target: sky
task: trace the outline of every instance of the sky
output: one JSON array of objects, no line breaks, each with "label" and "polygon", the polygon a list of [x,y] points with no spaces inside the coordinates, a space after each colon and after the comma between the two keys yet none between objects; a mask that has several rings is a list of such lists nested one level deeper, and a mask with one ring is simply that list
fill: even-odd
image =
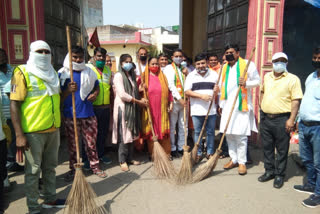
[{"label": "sky", "polygon": [[179,0],[103,0],[103,12],[104,26],[109,24],[114,25],[125,24],[134,25],[137,23],[142,23],[145,28],[150,27],[166,26],[179,25]]}]

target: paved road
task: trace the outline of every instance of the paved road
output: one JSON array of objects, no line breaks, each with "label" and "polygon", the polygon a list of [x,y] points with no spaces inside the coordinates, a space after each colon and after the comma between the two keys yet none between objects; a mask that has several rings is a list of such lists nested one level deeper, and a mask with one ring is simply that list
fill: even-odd
[{"label": "paved road", "polygon": [[[226,172],[222,168],[228,159],[220,160],[213,174],[205,180],[199,183],[182,187],[178,187],[165,181],[158,180],[153,175],[152,163],[148,162],[147,157],[140,156],[140,160],[145,162],[140,166],[132,166],[129,173],[122,173],[116,162],[117,158],[115,153],[111,153],[113,164],[104,167],[107,171],[109,177],[103,180],[88,174],[87,179],[91,184],[98,196],[99,204],[105,206],[109,213],[120,214],[205,214],[213,213],[218,214],[253,214],[257,213],[262,214],[320,214],[320,208],[312,209],[306,208],[301,205],[301,201],[310,195],[296,192],[292,188],[294,184],[301,184],[304,173],[289,157],[287,180],[284,186],[281,190],[273,188],[273,182],[261,183],[257,182],[257,177],[264,172],[263,164],[261,161],[262,153],[261,149],[252,147],[251,151],[254,161],[253,165],[249,166],[248,173],[246,176],[239,176],[236,168]],[[15,189],[8,196],[10,204],[6,212],[9,214],[27,213],[26,200],[23,193],[23,175],[10,173],[11,182],[16,182]],[[57,173],[58,197],[66,197],[70,189],[70,183],[64,182],[63,177],[68,169],[67,152],[64,145],[61,151],[60,164],[57,169]],[[63,213],[63,210],[54,209],[49,211],[45,209],[43,213]],[[173,161],[177,169],[179,167],[181,159],[178,159]]]}]

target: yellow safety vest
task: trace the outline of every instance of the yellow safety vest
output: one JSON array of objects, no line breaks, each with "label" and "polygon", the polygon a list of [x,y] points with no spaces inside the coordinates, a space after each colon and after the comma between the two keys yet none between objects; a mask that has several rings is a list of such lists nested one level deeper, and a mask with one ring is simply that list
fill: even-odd
[{"label": "yellow safety vest", "polygon": [[110,86],[112,72],[108,66],[104,66],[104,68],[102,74],[102,76],[95,66],[91,64],[87,64],[88,68],[89,67],[96,73],[98,81],[99,81],[99,86],[100,90],[99,94],[96,99],[93,103],[94,106],[105,105],[110,104],[110,92],[111,84]]},{"label": "yellow safety vest", "polygon": [[29,73],[26,69],[25,65],[21,65],[17,67],[20,69],[15,69],[15,72],[21,70],[25,78],[27,89],[27,95],[25,99],[21,105],[21,122],[24,133],[28,133],[42,131],[50,128],[53,126],[59,128],[61,124],[60,111],[60,96],[61,95],[57,94],[50,96],[47,93],[46,87],[41,79]]}]

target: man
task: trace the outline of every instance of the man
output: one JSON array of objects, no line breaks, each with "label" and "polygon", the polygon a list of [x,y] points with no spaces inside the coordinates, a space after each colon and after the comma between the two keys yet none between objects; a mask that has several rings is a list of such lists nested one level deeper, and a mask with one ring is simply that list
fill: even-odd
[{"label": "man", "polygon": [[183,55],[183,60],[181,64],[181,65],[183,68],[187,68],[188,72],[189,73],[193,71],[194,70],[195,70],[194,66],[192,64],[193,62],[191,58],[185,55]]},{"label": "man", "polygon": [[[191,114],[194,127],[194,142],[197,142],[206,116],[207,114],[210,103],[213,98],[213,89],[215,89],[215,94],[219,93],[218,92],[218,86],[216,85],[218,77],[217,73],[212,71],[208,69],[207,62],[207,58],[205,54],[198,54],[195,58],[195,62],[196,70],[188,75],[185,84],[185,95],[190,97]],[[208,159],[213,155],[214,151],[215,124],[216,116],[216,106],[217,105],[213,104],[209,114],[206,126],[206,130],[207,138],[206,136],[207,146],[207,157]],[[199,162],[202,157],[202,149],[200,144],[195,162]]]},{"label": "man", "polygon": [[[2,98],[2,111],[8,125],[4,126],[8,127],[11,132],[11,141],[8,152],[7,167],[9,171],[23,171],[24,167],[17,164],[15,160],[16,149],[15,136],[10,113],[10,101],[9,97],[11,86],[11,78],[13,73],[13,69],[8,63],[8,58],[6,53],[5,50],[0,48],[0,87]],[[7,185],[4,185],[8,188],[8,184],[9,184],[8,178],[6,178],[5,182]]]},{"label": "man", "polygon": [[[238,166],[238,173],[244,176],[247,172],[246,165],[247,159],[246,155],[247,151],[247,136],[251,136],[251,131],[257,132],[253,110],[252,101],[251,89],[259,85],[260,79],[256,68],[253,62],[250,63],[247,74],[246,74],[245,78],[242,77],[246,66],[248,62],[240,57],[239,46],[235,44],[225,46],[225,52],[227,63],[223,67],[221,79],[221,91],[220,106],[222,110],[220,128],[220,132],[224,132],[231,110],[235,97],[237,100],[228,128],[226,132],[226,138],[231,159],[228,163],[224,165],[224,169],[231,169]],[[241,90],[238,95],[237,92],[239,86],[241,86]]]},{"label": "man", "polygon": [[208,58],[209,69],[216,72],[218,74],[219,74],[221,66],[219,60],[218,61],[218,56],[215,54],[210,54],[209,53]]},{"label": "man", "polygon": [[[94,109],[94,113],[97,119],[98,125],[98,129],[96,145],[99,160],[106,164],[111,164],[112,161],[104,155],[105,143],[108,136],[110,116],[110,105],[111,81],[112,73],[109,66],[106,66],[106,56],[107,52],[104,48],[98,47],[94,49],[94,56],[93,56],[95,64],[87,64],[88,67],[92,69],[95,73],[99,82],[100,92],[93,103]],[[89,168],[89,164],[86,156],[86,162],[87,168]]]},{"label": "man", "polygon": [[58,151],[60,143],[60,134],[59,130],[60,124],[60,107],[59,80],[55,70],[51,64],[51,50],[48,44],[40,40],[31,43],[30,48],[30,54],[26,65],[20,65],[15,70],[11,81],[12,85],[10,97],[11,101],[11,115],[14,128],[16,134],[17,154],[17,161],[22,163],[23,159],[22,154],[24,151],[25,157],[25,191],[29,213],[40,213],[40,206],[38,202],[39,196],[38,184],[41,171],[44,188],[44,199],[43,208],[63,208],[66,200],[56,199],[56,177],[55,168],[58,162]]},{"label": "man", "polygon": [[312,64],[315,67],[316,71],[310,74],[307,79],[305,83],[306,90],[302,100],[299,115],[300,120],[299,125],[299,137],[300,157],[303,163],[307,170],[307,180],[306,184],[302,185],[295,185],[294,188],[297,191],[312,194],[311,196],[303,201],[302,204],[307,207],[314,208],[320,206],[320,46],[313,51]]},{"label": "man", "polygon": [[158,59],[161,70],[164,71],[165,68],[168,64],[168,56],[162,53],[160,55],[159,53]]},{"label": "man", "polygon": [[[143,73],[145,69],[147,64],[148,52],[146,48],[144,47],[140,47],[138,50],[137,55],[136,72],[137,79],[142,73]],[[139,64],[140,61],[140,66]]]},{"label": "man", "polygon": [[[173,109],[170,115],[170,129],[171,151],[171,157],[177,157],[183,155],[184,135],[185,135],[184,130],[184,111],[185,103],[183,98],[184,96],[184,75],[188,74],[187,68],[181,68],[181,64],[183,59],[183,53],[181,49],[176,49],[173,53],[172,60],[172,64],[167,65],[164,70],[164,74],[166,75],[168,81],[168,85],[174,99]],[[176,146],[175,134],[176,128],[178,122],[178,141]]]},{"label": "man", "polygon": [[[258,181],[265,182],[275,178],[273,186],[276,188],[280,188],[283,186],[287,162],[290,136],[290,132],[293,131],[295,124],[295,119],[299,109],[300,101],[303,95],[299,78],[295,75],[288,72],[287,67],[288,59],[286,54],[280,52],[273,55],[272,59],[273,67],[273,71],[265,75],[263,84],[261,88],[261,105],[260,124],[261,138],[264,154],[264,161],[265,173],[257,179]],[[275,158],[275,148],[277,151],[277,158]]]},{"label": "man", "polygon": [[6,137],[3,131],[3,125],[5,125],[5,119],[2,113],[2,107],[1,100],[2,95],[0,93],[0,214],[3,214],[4,212],[5,207],[4,206],[5,201],[4,194],[4,181],[7,177],[7,170],[6,166],[7,156],[7,152]]},{"label": "man", "polygon": [[[69,143],[69,164],[70,172],[65,176],[65,181],[70,182],[73,180],[75,173],[74,165],[77,161],[76,157],[75,134],[73,117],[72,92],[73,90],[74,92],[76,111],[78,134],[82,136],[83,138],[86,153],[89,160],[91,171],[100,178],[104,178],[107,176],[105,172],[100,169],[99,164],[99,160],[96,147],[97,131],[97,119],[94,113],[93,103],[99,95],[100,88],[97,76],[90,68],[85,65],[84,58],[84,49],[79,46],[74,46],[71,51],[72,53],[72,65],[74,82],[71,82],[69,67],[69,53],[65,58],[63,65],[64,67],[59,70],[59,75],[61,83],[61,87],[62,93],[61,100],[63,104],[63,110],[66,133]],[[71,91],[68,86],[69,82],[72,87]],[[104,62],[100,64],[104,64]]]},{"label": "man", "polygon": [[111,71],[112,71],[112,61],[110,56],[106,54],[105,65],[108,66]]}]

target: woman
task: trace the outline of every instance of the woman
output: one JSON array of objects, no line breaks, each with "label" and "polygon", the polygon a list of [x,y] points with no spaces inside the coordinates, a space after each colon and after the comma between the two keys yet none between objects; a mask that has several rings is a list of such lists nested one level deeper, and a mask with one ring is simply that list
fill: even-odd
[{"label": "woman", "polygon": [[113,138],[112,140],[114,144],[119,143],[119,148],[118,152],[120,165],[122,171],[129,171],[128,164],[138,165],[141,163],[133,160],[133,140],[138,137],[141,130],[141,114],[140,107],[144,107],[148,105],[148,101],[144,98],[140,99],[133,65],[132,61],[132,57],[128,54],[124,54],[120,56],[119,71],[115,74],[113,82],[113,86],[115,93],[114,107],[113,118],[114,119],[113,126]]},{"label": "woman", "polygon": [[[169,92],[167,79],[159,67],[158,60],[157,58],[150,58],[148,61],[148,67],[142,75],[143,80],[144,84],[139,87],[140,91],[143,91],[143,87],[145,87],[147,93],[153,125],[154,130],[159,142],[162,146],[169,157],[171,152],[170,131],[169,116],[168,112],[172,110],[172,97]],[[152,134],[150,125],[148,119],[147,109],[145,107],[142,113],[142,132],[144,139],[148,139],[148,149],[150,156],[152,156],[153,146]]]}]

